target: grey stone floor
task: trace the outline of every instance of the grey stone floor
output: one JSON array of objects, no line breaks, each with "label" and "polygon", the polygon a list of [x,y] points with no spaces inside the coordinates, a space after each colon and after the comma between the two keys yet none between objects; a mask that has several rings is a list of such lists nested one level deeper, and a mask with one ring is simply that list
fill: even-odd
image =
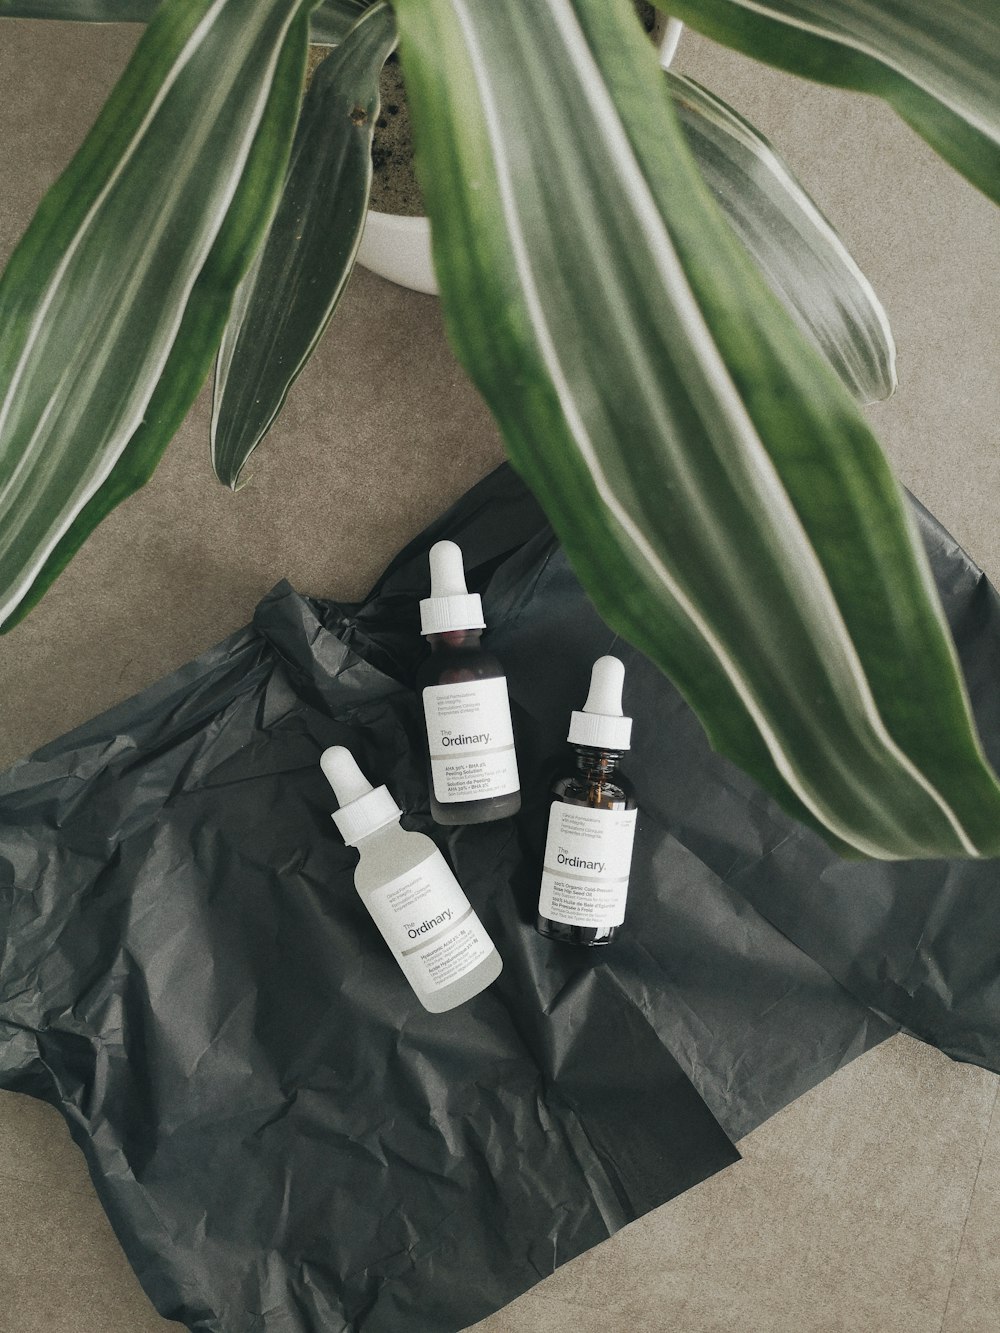
[{"label": "grey stone floor", "polygon": [[[359,271],[316,358],[291,396],[280,427],[253,460],[251,483],[234,497],[212,481],[206,447],[207,399],[203,394],[150,485],[115,512],[30,619],[0,644],[0,765],[8,762],[156,678],[246,621],[256,601],[283,574],[307,592],[358,596],[397,548],[502,457],[495,428],[446,349],[437,304]],[[777,1115],[740,1144],[745,1161],[628,1228],[477,1327],[483,1333],[619,1333],[994,1333],[1000,1325],[1000,1079],[899,1037],[867,1055]],[[997,212],[879,104],[795,81],[687,36],[679,65],[723,94],[777,143],[847,240],[888,308],[900,349],[900,393],[871,414],[901,478],[945,522],[994,578],[1000,577],[1000,433],[996,369],[1000,362],[1000,223]],[[81,1161],[57,1114],[22,1097],[0,1093],[0,1333],[145,1333],[173,1327],[151,1311],[102,1214]],[[2,20],[0,38],[0,257],[8,254],[43,192],[68,159],[128,55],[138,30]]]}]

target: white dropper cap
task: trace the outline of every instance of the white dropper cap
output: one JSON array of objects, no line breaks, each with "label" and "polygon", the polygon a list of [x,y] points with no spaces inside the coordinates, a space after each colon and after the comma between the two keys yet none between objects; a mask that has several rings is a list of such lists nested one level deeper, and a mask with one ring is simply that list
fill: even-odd
[{"label": "white dropper cap", "polygon": [[630,746],[632,719],[622,714],[622,699],[625,671],[622,661],[615,656],[603,656],[594,663],[589,692],[583,711],[573,711],[567,739],[572,744],[616,751],[627,750]]},{"label": "white dropper cap", "polygon": [[332,816],[346,844],[352,846],[365,836],[398,819],[402,812],[384,785],[374,788],[363,775],[350,751],[340,745],[325,749],[320,759],[321,769],[335,792],[340,807]]},{"label": "white dropper cap", "polygon": [[485,628],[480,594],[468,594],[462,552],[456,543],[449,541],[438,541],[430,550],[429,557],[431,580],[430,596],[420,601],[421,633],[425,635],[468,629],[480,629]]}]

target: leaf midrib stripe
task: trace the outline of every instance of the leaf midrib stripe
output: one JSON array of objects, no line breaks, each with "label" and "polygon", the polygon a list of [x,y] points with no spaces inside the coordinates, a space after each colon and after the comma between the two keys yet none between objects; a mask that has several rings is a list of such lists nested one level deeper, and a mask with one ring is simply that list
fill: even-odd
[{"label": "leaf midrib stripe", "polygon": [[[970,856],[980,854],[945,797],[893,739],[882,718],[863,665],[818,556],[776,468],[738,394],[686,278],[645,177],[575,13],[569,0],[545,0],[548,10],[573,58],[566,65],[578,73],[578,80],[595,111],[595,118],[624,191],[630,195],[665,283],[672,288],[685,327],[693,326],[699,336],[693,340],[694,350],[702,353],[708,378],[721,387],[735,415],[735,423],[747,426],[740,434],[747,449],[758,457],[761,478],[772,483],[772,497],[785,508],[785,520],[800,539],[800,554],[812,570],[812,582],[826,604],[830,622],[836,627],[861,705],[876,735],[895,760],[940,808]],[[772,754],[780,769],[781,758],[787,759],[780,742],[768,726],[768,731],[778,749]],[[752,698],[752,688],[739,677]]]},{"label": "leaf midrib stripe", "polygon": [[[843,639],[843,648],[864,711],[884,748],[939,807],[970,855],[979,855],[949,804],[892,740],[879,713],[868,682],[819,561],[793,506],[726,370],[672,246],[651,193],[586,40],[568,0],[542,0],[572,56],[568,64],[587,89],[596,120],[619,168],[619,178],[642,224],[661,277],[688,326],[693,350],[701,354],[706,375],[713,381],[735,429],[757,459],[777,501],[786,508],[789,525],[798,532],[805,557],[814,568],[817,581]],[[597,491],[652,570],[706,640],[758,728],[782,776],[812,814],[847,843],[870,855],[881,855],[885,849],[842,826],[838,818],[822,810],[798,774],[728,650],[673,576],[618,498],[601,465],[565,375],[539,297],[512,184],[503,132],[492,90],[491,73],[465,0],[450,0],[477,80],[516,265],[521,276],[529,316],[566,417]]]},{"label": "leaf midrib stripe", "polygon": [[95,218],[133,157],[164,102],[207,32],[214,26],[219,13],[230,0],[216,0],[191,34],[155,95],[144,117],[107,181],[93,201],[54,272],[29,330],[0,412],[0,436],[5,427],[11,404],[44,321],[61,281]]},{"label": "leaf midrib stripe", "polygon": [[[235,430],[240,418],[239,398],[232,405],[229,431],[220,437],[222,408],[233,361],[242,342],[245,331],[242,323],[253,312],[254,290],[261,266],[266,257],[269,236],[264,238],[257,261],[245,278],[245,296],[240,306],[235,303],[216,365],[213,387],[213,407],[210,427],[211,457],[216,471],[226,461],[231,472],[235,440],[242,446],[245,433]],[[288,375],[288,383],[266,420],[255,427],[261,436],[270,428],[284,404],[294,381],[307,363],[320,340],[350,278],[364,233],[364,209],[355,230],[340,279],[324,306],[323,313],[311,338]],[[390,8],[386,0],[379,1],[360,13],[340,49],[351,39],[351,59],[369,69],[368,62],[380,45],[379,28]],[[326,169],[338,180],[357,153],[354,141],[346,141],[340,146],[339,155],[325,163]],[[371,153],[369,148],[362,155],[361,196],[368,200],[373,170]],[[304,142],[295,148],[286,175],[286,183],[291,180],[299,158],[307,150]],[[339,82],[334,89],[325,90],[333,105],[345,100]],[[268,337],[273,348],[277,343],[282,329],[275,322],[268,327]],[[304,261],[300,250],[288,266],[288,273],[301,272]],[[249,382],[240,387],[242,401],[253,401],[253,385]],[[257,349],[256,360],[261,365],[266,364],[266,349]],[[245,467],[253,449],[239,463],[240,472]],[[280,200],[271,223],[273,227],[281,206]],[[391,50],[398,45],[398,32],[394,37]],[[286,310],[285,323],[290,322],[291,312]],[[337,52],[328,59],[337,60]],[[374,79],[377,94],[377,73]],[[234,476],[229,484],[236,485]]]},{"label": "leaf midrib stripe", "polygon": [[[248,131],[235,158],[240,170],[233,171],[229,186],[222,192],[217,217],[223,218],[233,198],[268,97],[284,39],[298,10],[292,5],[282,24],[256,100],[247,121]],[[49,540],[40,546],[34,559],[27,563],[20,579],[13,584],[7,597],[0,605],[0,625],[18,604],[82,507],[80,503],[52,531]],[[164,348],[156,366],[150,365],[151,379],[155,380],[165,365],[183,317],[186,301],[219,229],[208,229],[199,254],[193,259],[185,296],[171,327],[165,326]],[[93,475],[83,503],[106,481],[143,416],[144,406],[133,411],[133,420],[120,432],[120,444],[106,449],[104,464]],[[220,12],[230,0],[216,0],[186,43],[170,72],[171,88],[191,58],[204,33],[213,27]],[[133,140],[133,146],[144,133],[169,90],[162,85]],[[124,159],[88,212],[80,231],[90,226],[96,209],[103,201],[124,165]],[[52,279],[45,300],[46,310],[54,298],[55,287],[65,270],[75,249],[75,244],[67,253]],[[12,381],[0,413],[0,434],[16,383]],[[19,379],[23,371],[23,356],[14,374]],[[37,337],[39,313],[29,337]],[[131,145],[128,157],[137,150]]]},{"label": "leaf midrib stripe", "polygon": [[[691,103],[709,122],[715,125],[725,134],[732,133],[765,169],[769,178],[788,194],[837,254],[857,284],[868,304],[862,308],[869,316],[873,315],[883,335],[890,356],[889,371],[895,362],[895,344],[890,324],[873,286],[835,230],[797,180],[776,155],[768,150],[740,121],[725,114],[722,108],[716,108],[716,99],[691,81],[675,74],[674,79],[683,82]],[[871,345],[881,362],[881,349],[876,339],[871,337]]]},{"label": "leaf midrib stripe", "polygon": [[997,127],[979,116],[973,107],[959,102],[938,87],[932,86],[928,80],[903,67],[896,58],[861,38],[833,26],[826,28],[819,24],[775,8],[758,0],[732,0],[740,7],[782,24],[852,49],[887,68],[948,109],[994,143],[1000,144],[1000,132]]},{"label": "leaf midrib stripe", "polygon": [[[93,390],[105,369],[84,351],[76,360],[67,362],[64,372],[54,387],[47,405],[24,447],[21,458],[4,490],[2,501],[6,508],[15,510],[19,493],[30,487],[34,475],[47,460],[47,466],[42,468],[43,477],[49,478],[59,471],[59,458],[36,452],[35,444],[46,427],[52,410],[75,410],[75,417],[66,433],[72,434],[87,410],[88,393]],[[114,346],[121,341],[120,330],[127,320],[131,304],[149,276],[150,266],[148,259],[132,268],[125,282],[115,294],[114,305],[105,317],[102,343]],[[170,183],[163,207],[158,210],[153,226],[144,239],[143,252],[147,254],[175,221],[173,200],[182,197],[181,177]],[[211,118],[206,114],[201,128],[193,138],[188,156],[192,162],[197,160],[211,134]],[[20,515],[20,526],[12,522],[6,534],[8,541],[0,543],[0,552],[15,545],[15,535],[31,522],[31,511],[24,505]],[[89,470],[80,480],[64,507],[72,509],[80,492],[88,487],[95,470]],[[63,391],[64,382],[72,370],[76,370],[73,390],[68,394]],[[112,421],[106,437],[113,439],[118,428],[117,422]],[[19,474],[28,469],[21,486],[17,485]],[[215,103],[224,103],[228,94],[220,94]],[[86,391],[79,388],[81,379],[86,383]]]}]

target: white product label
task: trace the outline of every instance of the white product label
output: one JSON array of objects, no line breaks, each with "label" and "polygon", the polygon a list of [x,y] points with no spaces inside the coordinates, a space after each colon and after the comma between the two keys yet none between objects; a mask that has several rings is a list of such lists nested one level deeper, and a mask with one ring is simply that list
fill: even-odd
[{"label": "white product label", "polygon": [[494,946],[441,853],[437,850],[419,865],[363,896],[369,911],[411,985],[419,993],[437,991],[463,977],[493,952]]},{"label": "white product label", "polygon": [[519,783],[506,679],[497,678],[425,687],[423,695],[434,795],[442,804],[486,799],[518,791]]},{"label": "white product label", "polygon": [[637,810],[608,811],[556,802],[551,806],[538,911],[542,917],[568,925],[603,928],[620,925],[624,918]]}]

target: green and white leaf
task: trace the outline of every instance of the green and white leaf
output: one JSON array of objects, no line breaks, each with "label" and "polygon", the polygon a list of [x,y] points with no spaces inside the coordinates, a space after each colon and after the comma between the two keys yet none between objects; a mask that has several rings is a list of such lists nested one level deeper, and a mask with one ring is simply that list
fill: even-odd
[{"label": "green and white leaf", "polygon": [[789,0],[672,0],[669,12],[714,39],[803,77],[881,96],[948,161],[995,201],[1000,201],[1000,4],[993,0]]},{"label": "green and white leaf", "polygon": [[310,32],[310,40],[317,44],[335,46],[343,40],[364,11],[373,4],[376,0],[323,0],[313,11]]},{"label": "green and white leaf", "polygon": [[0,17],[48,19],[95,22],[149,22],[161,0],[0,0]]},{"label": "green and white leaf", "polygon": [[[0,17],[13,17],[101,22],[149,22],[162,0],[0,0]],[[334,46],[339,43],[364,10],[374,0],[323,0],[313,11],[310,37],[315,44]]]},{"label": "green and white leaf", "polygon": [[866,403],[889,397],[896,387],[895,346],[887,317],[872,287],[838,235],[768,140],[725,102],[692,79],[668,71],[666,78],[676,113],[701,174],[731,226],[799,327],[816,342],[855,398]]},{"label": "green and white leaf", "polygon": [[[189,299],[227,218],[260,128],[286,40],[297,15],[309,9],[301,0],[259,0],[250,8],[236,0],[203,0],[186,4],[165,3],[152,20],[102,114],[67,170],[48,193],[0,280],[0,623],[10,618],[77,519],[106,482],[148,411],[155,392],[169,400],[173,387],[160,381],[167,371],[191,390],[190,362],[204,364],[204,347],[175,347]],[[250,218],[225,298],[227,303],[268,217],[270,200],[266,193],[256,219]],[[287,114],[272,130],[280,136],[271,195],[279,188],[295,121]],[[299,26],[297,69],[304,54],[305,29]]]},{"label": "green and white leaf", "polygon": [[0,632],[14,627],[34,607],[96,527],[116,505],[147,482],[207,376],[229,314],[234,288],[246,266],[247,258],[258,247],[270,208],[277,200],[288,157],[289,137],[299,111],[308,39],[308,17],[302,13],[289,29],[263,117],[226,218],[193,288],[167,362],[143,418],[105,482],[88,501],[53,550],[31,586]]},{"label": "green and white leaf", "polygon": [[395,23],[390,5],[381,2],[363,14],[338,48],[318,66],[302,109],[280,204],[257,259],[238,290],[218,356],[212,423],[212,462],[221,481],[235,488],[243,466],[279,412],[290,389],[326,327],[347,283],[363,233],[372,173],[371,148],[374,125],[379,113],[379,72],[396,42]]},{"label": "green and white leaf", "polygon": [[983,757],[927,563],[898,485],[850,395],[772,295],[714,204],[688,152],[653,52],[638,32],[628,0],[537,0],[529,9],[481,0],[395,0],[423,188],[432,220],[436,267],[453,345],[501,424],[512,459],[539,496],[586,586],[611,624],[670,673],[701,716],[714,743],[839,847],[883,858],[1000,853],[1000,790]]}]

